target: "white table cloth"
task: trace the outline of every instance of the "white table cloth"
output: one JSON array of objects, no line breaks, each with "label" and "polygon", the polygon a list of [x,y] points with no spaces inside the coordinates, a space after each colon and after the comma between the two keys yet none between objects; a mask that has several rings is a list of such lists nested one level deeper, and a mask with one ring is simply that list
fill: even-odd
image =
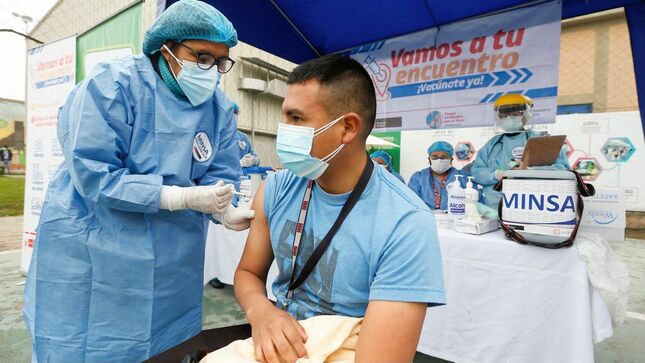
[{"label": "white table cloth", "polygon": [[578,257],[576,248],[552,250],[538,247],[520,245],[505,239],[500,231],[480,236],[465,235],[451,231],[440,231],[439,236],[443,261],[447,305],[428,309],[418,350],[424,353],[456,362],[568,362],[593,362],[593,344],[613,335],[611,319],[606,305],[589,283],[585,263]]},{"label": "white table cloth", "polygon": [[[613,334],[610,315],[606,305],[588,281],[585,263],[578,257],[576,248],[552,250],[537,247],[520,245],[505,239],[500,231],[480,236],[473,236],[440,229],[439,238],[442,253],[447,305],[428,309],[418,349],[425,354],[457,362],[550,362],[593,362],[593,344],[602,341]],[[242,253],[248,232],[229,231],[218,225],[210,224],[206,247],[205,283],[215,276],[226,284],[232,284],[235,269]],[[268,291],[277,271],[274,264],[268,278]]]}]

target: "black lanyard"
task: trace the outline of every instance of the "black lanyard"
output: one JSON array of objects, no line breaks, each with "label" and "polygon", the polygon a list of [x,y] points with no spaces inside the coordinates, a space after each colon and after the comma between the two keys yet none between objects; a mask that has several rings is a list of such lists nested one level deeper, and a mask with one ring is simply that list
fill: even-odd
[{"label": "black lanyard", "polygon": [[286,309],[293,295],[294,290],[304,282],[329,246],[333,238],[346,218],[358,201],[369,181],[374,167],[370,158],[368,157],[363,171],[357,184],[344,204],[337,218],[323,239],[318,245],[308,259],[299,275],[295,278],[295,263],[298,253],[307,213],[312,191],[313,181],[309,180],[302,203],[293,244],[290,283],[282,309]]}]

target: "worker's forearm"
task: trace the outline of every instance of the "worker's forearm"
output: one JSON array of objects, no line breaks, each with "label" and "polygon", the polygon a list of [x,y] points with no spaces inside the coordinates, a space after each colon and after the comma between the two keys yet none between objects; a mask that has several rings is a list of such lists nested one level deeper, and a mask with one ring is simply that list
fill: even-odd
[{"label": "worker's forearm", "polygon": [[236,272],[234,282],[234,287],[237,300],[240,305],[245,312],[250,323],[252,324],[252,321],[255,317],[257,312],[268,307],[273,307],[273,305],[267,297],[265,282],[258,276],[246,270],[238,269]]}]

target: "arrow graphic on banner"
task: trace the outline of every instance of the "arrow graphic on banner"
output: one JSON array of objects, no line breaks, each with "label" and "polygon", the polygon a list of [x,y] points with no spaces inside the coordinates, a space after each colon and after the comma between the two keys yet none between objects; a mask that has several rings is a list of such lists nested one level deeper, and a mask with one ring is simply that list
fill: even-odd
[{"label": "arrow graphic on banner", "polygon": [[[533,77],[533,73],[527,68],[520,68],[507,71],[501,71],[475,75],[458,77],[435,80],[426,82],[389,87],[388,90],[393,98],[407,97],[411,96],[436,93],[500,86],[526,82]],[[491,102],[505,93],[503,92],[496,94],[487,94],[479,103]],[[514,91],[511,93],[520,93],[523,91]]]},{"label": "arrow graphic on banner", "polygon": [[38,88],[36,89],[63,84],[71,81],[74,79],[74,75],[69,74],[62,76],[43,81],[37,82],[35,84],[35,88]]},{"label": "arrow graphic on banner", "polygon": [[556,96],[557,94],[557,87],[546,87],[544,88],[540,88],[525,90],[518,90],[507,92],[494,93],[490,93],[483,97],[480,103],[487,103],[494,102],[500,97],[505,94],[523,94],[531,98],[540,98]]},{"label": "arrow graphic on banner", "polygon": [[493,74],[497,77],[498,77],[497,81],[492,85],[495,86],[503,85],[509,81],[507,80],[510,80],[511,76],[510,74],[504,71],[499,71],[501,72],[494,72]]},{"label": "arrow graphic on banner", "polygon": [[520,68],[520,70],[526,73],[526,77],[521,80],[520,83],[524,83],[530,79],[533,75],[533,74],[529,69],[525,68]]},{"label": "arrow graphic on banner", "polygon": [[503,71],[493,72],[493,75],[498,78],[492,86],[498,86],[507,84],[524,83],[530,79],[534,74],[527,68],[520,68],[518,69],[512,69],[509,71]]},{"label": "arrow graphic on banner", "polygon": [[510,83],[510,84],[514,84],[517,83],[518,80],[524,76],[524,74],[515,69],[512,69],[511,71],[515,76],[511,82]]}]

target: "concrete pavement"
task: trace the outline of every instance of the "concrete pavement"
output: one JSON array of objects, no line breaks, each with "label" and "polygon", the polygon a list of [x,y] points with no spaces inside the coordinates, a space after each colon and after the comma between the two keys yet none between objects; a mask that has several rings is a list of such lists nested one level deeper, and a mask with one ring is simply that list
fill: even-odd
[{"label": "concrete pavement", "polygon": [[21,248],[23,228],[23,216],[13,216],[9,217],[0,217],[0,252],[12,250],[16,250]]}]

